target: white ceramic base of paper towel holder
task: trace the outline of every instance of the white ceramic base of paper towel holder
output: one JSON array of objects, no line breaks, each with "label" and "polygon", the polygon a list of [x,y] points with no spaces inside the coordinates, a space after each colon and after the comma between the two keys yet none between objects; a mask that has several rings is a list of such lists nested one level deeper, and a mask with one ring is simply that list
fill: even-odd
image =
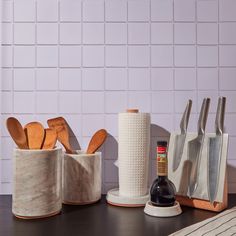
[{"label": "white ceramic base of paper towel holder", "polygon": [[108,190],[107,197],[107,202],[112,205],[116,206],[127,207],[141,207],[145,206],[146,203],[149,199],[149,194],[143,196],[129,197],[121,196],[119,193],[119,189],[115,188],[117,189],[113,189],[109,191]]},{"label": "white ceramic base of paper towel holder", "polygon": [[174,206],[168,207],[163,207],[153,206],[150,201],[148,201],[144,209],[145,214],[156,217],[169,217],[176,216],[182,213],[182,211],[180,205],[177,201],[175,202]]}]

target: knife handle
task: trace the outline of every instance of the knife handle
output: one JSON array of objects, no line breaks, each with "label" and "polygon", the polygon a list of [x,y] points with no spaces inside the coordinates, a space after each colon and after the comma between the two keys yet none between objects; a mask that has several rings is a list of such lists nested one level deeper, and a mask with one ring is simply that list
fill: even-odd
[{"label": "knife handle", "polygon": [[187,129],[190,115],[192,106],[192,101],[193,100],[189,99],[184,112],[181,120],[180,126],[181,134],[185,134],[187,133]]},{"label": "knife handle", "polygon": [[209,110],[210,102],[210,98],[204,98],[204,99],[202,103],[200,114],[198,122],[198,135],[204,135],[205,131],[206,124]]},{"label": "knife handle", "polygon": [[226,97],[219,97],[218,102],[216,117],[215,124],[216,134],[221,135],[222,135],[224,127],[225,110],[226,101]]}]

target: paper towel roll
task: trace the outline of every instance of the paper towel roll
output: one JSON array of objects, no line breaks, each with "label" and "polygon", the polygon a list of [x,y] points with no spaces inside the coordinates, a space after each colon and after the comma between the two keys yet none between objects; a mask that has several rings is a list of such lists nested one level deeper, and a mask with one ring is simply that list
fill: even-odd
[{"label": "paper towel roll", "polygon": [[149,160],[150,138],[150,113],[119,113],[118,130],[118,149],[119,171],[119,194],[123,196],[129,197],[140,196],[147,194],[148,190]]}]

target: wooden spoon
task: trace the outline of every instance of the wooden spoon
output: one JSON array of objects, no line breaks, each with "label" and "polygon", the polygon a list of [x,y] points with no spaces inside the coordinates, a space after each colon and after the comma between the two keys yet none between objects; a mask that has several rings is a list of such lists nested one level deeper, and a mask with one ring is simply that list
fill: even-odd
[{"label": "wooden spoon", "polygon": [[16,144],[20,149],[29,149],[27,142],[27,138],[24,131],[22,126],[19,121],[15,118],[13,117],[9,117],[6,122],[6,125],[9,132],[12,138]]},{"label": "wooden spoon", "polygon": [[66,153],[72,154],[74,153],[72,148],[69,142],[69,132],[67,124],[64,118],[62,117],[58,117],[56,118],[50,119],[47,121],[48,125],[51,129],[53,129],[57,132],[57,136],[58,140],[59,140],[66,150]]},{"label": "wooden spoon", "polygon": [[105,141],[107,136],[107,131],[104,129],[100,129],[102,130],[97,131],[92,137],[89,143],[87,150],[87,154],[92,154],[96,152],[101,146]]},{"label": "wooden spoon", "polygon": [[55,130],[50,128],[46,128],[48,129],[45,129],[45,137],[43,142],[42,149],[52,149],[54,148],[57,141],[57,134]]},{"label": "wooden spoon", "polygon": [[37,122],[29,122],[24,128],[28,141],[29,150],[30,149],[41,149],[42,144],[44,140],[45,134],[44,128],[41,123]]}]

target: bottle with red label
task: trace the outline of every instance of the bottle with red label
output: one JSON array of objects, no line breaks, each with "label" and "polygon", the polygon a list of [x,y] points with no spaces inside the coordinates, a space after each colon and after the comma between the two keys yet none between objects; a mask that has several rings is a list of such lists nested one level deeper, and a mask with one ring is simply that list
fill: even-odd
[{"label": "bottle with red label", "polygon": [[165,207],[173,206],[175,203],[175,194],[176,192],[174,184],[168,179],[168,169],[167,148],[167,142],[165,141],[161,141],[157,142],[157,176],[158,176],[153,183],[150,192],[150,198],[152,205],[156,206]]}]

